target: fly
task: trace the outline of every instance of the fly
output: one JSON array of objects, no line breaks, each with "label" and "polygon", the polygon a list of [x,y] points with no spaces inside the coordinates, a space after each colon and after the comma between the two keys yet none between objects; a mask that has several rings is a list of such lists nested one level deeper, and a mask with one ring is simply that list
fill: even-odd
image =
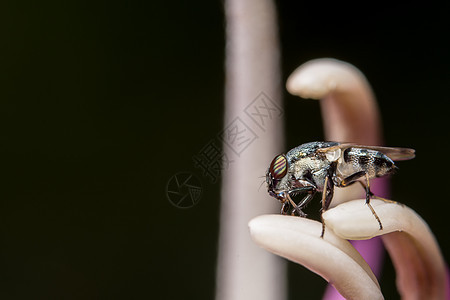
[{"label": "fly", "polygon": [[[387,200],[376,196],[370,191],[369,179],[383,176],[393,173],[397,168],[393,161],[408,160],[415,157],[415,149],[373,146],[366,146],[346,143],[330,142],[309,142],[292,149],[286,154],[276,155],[266,173],[267,192],[282,203],[281,213],[307,217],[302,210],[311,200],[317,192],[322,192],[322,212],[327,210],[333,197],[335,187],[344,188],[358,181],[366,191],[366,203],[379,224],[380,230],[383,229],[382,223],[370,203],[371,197]],[[304,198],[297,204],[290,197],[298,193],[305,194]],[[323,228],[321,238],[324,234],[324,224],[322,219]]]}]

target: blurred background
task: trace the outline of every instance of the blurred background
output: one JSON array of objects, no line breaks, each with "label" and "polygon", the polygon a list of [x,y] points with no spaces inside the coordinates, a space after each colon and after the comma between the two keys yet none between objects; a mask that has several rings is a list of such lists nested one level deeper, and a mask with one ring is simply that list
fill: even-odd
[{"label": "blurred background", "polygon": [[[168,2],[160,1],[55,1],[23,2],[3,1],[0,5],[0,104],[2,175],[0,206],[0,299],[210,299],[214,297],[219,215],[220,177],[215,184],[194,166],[193,157],[223,130],[224,54],[224,19],[222,1]],[[417,149],[417,159],[399,164],[400,170],[392,179],[393,198],[413,208],[427,221],[439,242],[446,260],[450,260],[448,182],[450,165],[448,157],[450,59],[449,24],[445,7],[404,4],[349,6],[340,3],[332,4],[292,1],[277,1],[282,52],[283,82],[297,66],[312,58],[331,57],[351,62],[366,75],[378,99],[383,119],[386,144]],[[305,142],[323,139],[319,103],[311,100],[300,100],[284,92],[284,115],[288,149]],[[289,299],[320,299],[325,286],[324,280],[300,266],[289,263]],[[181,209],[170,203],[167,194],[171,178],[180,171],[194,174],[201,193],[193,207]],[[380,284],[387,299],[396,299],[395,275],[388,259]]]}]

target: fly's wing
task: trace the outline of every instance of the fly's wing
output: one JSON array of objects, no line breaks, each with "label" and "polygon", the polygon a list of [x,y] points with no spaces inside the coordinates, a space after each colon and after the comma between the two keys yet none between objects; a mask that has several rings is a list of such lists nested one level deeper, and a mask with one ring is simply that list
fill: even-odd
[{"label": "fly's wing", "polygon": [[400,161],[413,159],[415,156],[415,150],[410,148],[392,147],[388,147],[376,146],[372,147],[366,146],[367,147],[362,146],[362,148],[370,149],[378,151],[384,154],[394,161]]},{"label": "fly's wing", "polygon": [[340,150],[344,151],[345,149],[352,148],[359,148],[373,150],[378,151],[384,154],[394,161],[398,161],[414,159],[415,155],[415,149],[396,147],[369,146],[353,144],[349,143],[344,143],[346,144],[341,144],[325,148],[318,149],[317,151],[325,154],[329,156],[330,153],[336,153]]}]

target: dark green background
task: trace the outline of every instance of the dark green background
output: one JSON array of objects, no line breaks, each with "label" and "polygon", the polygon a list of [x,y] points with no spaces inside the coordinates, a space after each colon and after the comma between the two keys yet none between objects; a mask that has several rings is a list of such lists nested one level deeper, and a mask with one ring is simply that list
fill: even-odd
[{"label": "dark green background", "polygon": [[[212,1],[166,2],[161,1],[77,1],[1,2],[0,10],[0,107],[2,174],[0,205],[0,299],[212,299],[214,295],[220,185],[210,183],[193,164],[192,157],[222,130],[224,75],[224,21],[222,3]],[[348,6],[280,1],[278,5],[282,51],[283,81],[300,64],[312,58],[333,57],[351,62],[366,74],[379,100],[387,145],[414,147],[418,158],[401,164],[399,173],[393,178],[393,199],[406,203],[422,215],[436,235],[447,261],[450,255],[448,212],[448,152],[450,60],[448,9],[429,5]],[[318,102],[300,101],[285,93],[286,150],[306,141],[323,139]],[[168,202],[164,192],[169,178],[181,170],[198,174],[204,188],[200,204],[188,210],[177,209]],[[319,299],[325,285],[322,279],[299,266],[290,264],[290,299]],[[397,298],[392,267],[386,262],[386,273],[381,282],[386,298]]]}]

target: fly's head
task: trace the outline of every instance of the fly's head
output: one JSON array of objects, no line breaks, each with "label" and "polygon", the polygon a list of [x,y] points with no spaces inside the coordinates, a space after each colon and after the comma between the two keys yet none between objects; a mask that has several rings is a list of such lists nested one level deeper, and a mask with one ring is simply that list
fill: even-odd
[{"label": "fly's head", "polygon": [[274,158],[270,165],[269,169],[267,170],[266,177],[266,181],[269,195],[281,201],[282,202],[286,202],[286,197],[288,190],[286,187],[289,165],[288,167],[288,162],[286,156],[281,154]]}]

